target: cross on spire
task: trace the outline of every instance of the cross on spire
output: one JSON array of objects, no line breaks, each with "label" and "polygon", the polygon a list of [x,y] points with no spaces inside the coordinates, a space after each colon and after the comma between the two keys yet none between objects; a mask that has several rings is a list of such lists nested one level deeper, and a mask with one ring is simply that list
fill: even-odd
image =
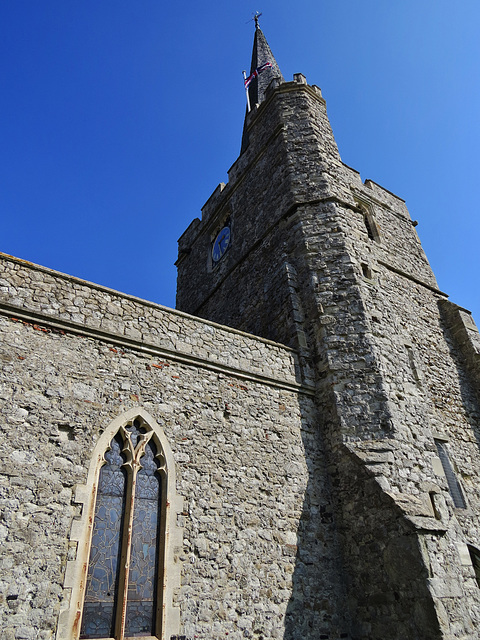
[{"label": "cross on spire", "polygon": [[259,12],[257,10],[253,16],[253,18],[255,22],[255,29],[259,29],[259,18],[262,14],[262,12]]}]

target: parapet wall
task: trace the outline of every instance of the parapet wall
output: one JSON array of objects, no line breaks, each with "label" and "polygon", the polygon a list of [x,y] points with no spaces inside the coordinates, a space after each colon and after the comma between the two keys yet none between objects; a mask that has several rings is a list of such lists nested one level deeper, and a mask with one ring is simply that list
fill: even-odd
[{"label": "parapet wall", "polygon": [[0,312],[66,329],[140,349],[145,352],[151,351],[183,361],[195,363],[202,362],[205,367],[215,368],[298,389],[296,378],[296,356],[294,351],[276,343],[259,338],[149,302],[0,253]]}]

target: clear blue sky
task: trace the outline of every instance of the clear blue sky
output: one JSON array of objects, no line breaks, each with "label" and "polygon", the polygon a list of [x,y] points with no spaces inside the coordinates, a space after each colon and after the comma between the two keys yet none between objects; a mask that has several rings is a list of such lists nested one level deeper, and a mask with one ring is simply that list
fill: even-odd
[{"label": "clear blue sky", "polygon": [[322,88],[343,161],[405,199],[439,283],[451,300],[473,311],[480,325],[479,284],[480,266],[478,200],[480,132],[479,38],[480,4],[477,0],[405,0],[401,2],[344,0],[266,0],[250,5],[246,2],[126,0],[17,0],[0,2],[0,171],[1,251],[169,306],[174,306],[176,241],[234,162],[239,151],[245,104],[241,70],[249,67],[254,23],[245,24],[255,10],[264,11],[260,23],[287,81],[297,71]]}]

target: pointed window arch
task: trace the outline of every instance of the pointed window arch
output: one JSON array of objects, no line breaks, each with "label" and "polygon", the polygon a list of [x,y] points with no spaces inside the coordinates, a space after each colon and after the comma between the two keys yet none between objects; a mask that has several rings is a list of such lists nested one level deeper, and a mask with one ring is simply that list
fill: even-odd
[{"label": "pointed window arch", "polygon": [[[96,447],[89,474],[89,483],[78,492],[85,497],[82,522],[82,534],[78,536],[79,544],[77,558],[67,570],[65,587],[72,587],[70,614],[60,618],[57,638],[73,640],[104,639],[125,640],[138,637],[163,639],[178,632],[179,613],[172,603],[173,588],[178,587],[180,569],[175,559],[172,543],[178,544],[182,531],[176,526],[176,515],[182,510],[182,498],[176,495],[173,455],[161,428],[144,410],[134,409],[117,418],[103,433]],[[73,525],[71,539],[77,538]]]},{"label": "pointed window arch", "polygon": [[365,228],[369,240],[374,241],[378,243],[381,241],[381,236],[379,228],[376,222],[373,208],[372,204],[368,203],[365,201],[356,198],[356,202],[362,214]]},{"label": "pointed window arch", "polygon": [[153,429],[138,417],[121,427],[111,441],[108,450],[104,456],[105,464],[100,468],[81,628],[80,639],[114,638],[120,640],[124,638],[140,636],[159,636],[161,623],[161,607],[157,606],[158,583],[162,570],[162,524],[165,519],[165,502],[162,498],[162,487],[166,480],[166,469],[165,460],[153,437]]}]

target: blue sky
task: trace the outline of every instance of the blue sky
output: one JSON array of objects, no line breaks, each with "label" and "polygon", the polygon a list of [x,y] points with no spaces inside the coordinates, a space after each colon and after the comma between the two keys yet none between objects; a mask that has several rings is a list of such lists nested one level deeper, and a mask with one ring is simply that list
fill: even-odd
[{"label": "blue sky", "polygon": [[257,4],[217,1],[163,3],[156,0],[83,0],[79,2],[60,0],[18,0],[0,3],[0,154],[2,237],[0,250],[170,307],[175,305],[176,241],[232,165],[239,151],[245,104],[241,71],[249,66],[253,36],[252,12],[262,10],[261,25],[287,81],[298,71],[321,87],[343,161],[405,199],[441,289],[450,295],[451,300],[471,310],[480,325],[479,276],[480,270],[478,198],[480,133],[479,53],[480,2],[463,0],[455,4],[441,0],[404,0],[396,4],[385,0],[297,0],[263,0]]}]

